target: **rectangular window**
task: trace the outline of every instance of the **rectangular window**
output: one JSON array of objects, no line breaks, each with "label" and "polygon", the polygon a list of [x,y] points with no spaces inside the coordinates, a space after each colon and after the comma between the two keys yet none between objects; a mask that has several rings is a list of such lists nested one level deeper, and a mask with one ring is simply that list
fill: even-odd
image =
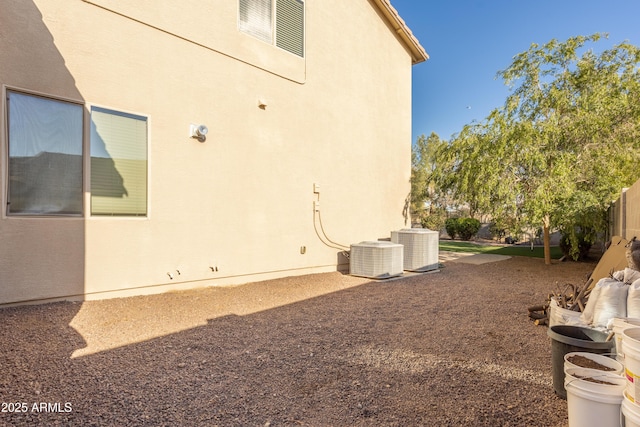
[{"label": "rectangular window", "polygon": [[304,0],[239,0],[239,29],[244,32],[273,45],[304,58]]},{"label": "rectangular window", "polygon": [[90,137],[91,161],[91,215],[118,215],[145,216],[147,212],[147,118],[97,107],[91,107],[91,133]]},{"label": "rectangular window", "polygon": [[83,137],[83,105],[75,103],[12,91],[7,91],[8,148],[9,153],[7,214],[24,215],[82,215]]},{"label": "rectangular window", "polygon": [[272,43],[272,10],[271,6],[272,0],[240,0],[239,7],[239,29],[242,31],[268,43]]}]

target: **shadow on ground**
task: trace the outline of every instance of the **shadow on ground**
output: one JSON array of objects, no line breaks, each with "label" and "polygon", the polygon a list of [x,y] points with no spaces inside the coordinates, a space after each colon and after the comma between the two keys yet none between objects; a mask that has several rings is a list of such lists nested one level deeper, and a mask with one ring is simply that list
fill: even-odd
[{"label": "shadow on ground", "polygon": [[[0,413],[0,422],[9,425],[57,425],[242,426],[445,425],[535,425],[562,426],[566,424],[566,402],[553,396],[547,328],[534,326],[527,318],[526,307],[543,299],[556,280],[578,282],[591,266],[541,265],[539,260],[512,259],[484,265],[448,264],[442,272],[386,282],[373,282],[243,316],[231,314],[209,320],[206,324],[149,340],[78,357],[70,356],[87,344],[69,325],[82,304],[62,303],[0,310],[3,372],[0,389],[3,402],[25,402],[30,409],[25,413]],[[48,412],[33,411],[33,403],[50,403]],[[159,305],[154,316],[164,317],[163,308]],[[114,302],[102,301],[94,303],[108,306]]]}]

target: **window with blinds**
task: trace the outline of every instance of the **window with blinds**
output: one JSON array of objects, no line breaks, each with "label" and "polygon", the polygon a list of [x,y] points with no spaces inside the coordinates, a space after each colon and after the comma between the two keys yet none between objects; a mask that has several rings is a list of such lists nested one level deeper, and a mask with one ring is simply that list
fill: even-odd
[{"label": "window with blinds", "polygon": [[268,43],[272,43],[272,0],[240,0],[239,7],[239,29],[242,31]]},{"label": "window with blinds", "polygon": [[83,106],[76,103],[7,90],[8,180],[7,215],[82,215],[83,190],[82,185],[83,167]]},{"label": "window with blinds", "polygon": [[304,58],[304,0],[239,0],[239,18],[238,25],[240,30],[257,38]]},{"label": "window with blinds", "polygon": [[115,215],[145,216],[147,212],[147,118],[139,116],[96,107],[91,107],[91,130],[90,139],[91,161],[91,215]]}]

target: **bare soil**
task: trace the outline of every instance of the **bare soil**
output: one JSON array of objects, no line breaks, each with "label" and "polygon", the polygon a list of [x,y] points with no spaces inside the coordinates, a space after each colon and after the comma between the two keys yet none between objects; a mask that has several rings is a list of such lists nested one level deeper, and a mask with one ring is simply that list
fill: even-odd
[{"label": "bare soil", "polygon": [[567,358],[567,362],[568,361],[577,366],[584,368],[594,369],[602,371],[615,371],[615,369],[601,364],[587,357],[582,356],[578,355],[574,355]]},{"label": "bare soil", "polygon": [[534,325],[528,318],[528,306],[542,303],[557,283],[583,283],[595,264],[566,262],[547,266],[539,259],[517,257],[476,266],[448,259],[440,272],[374,282],[335,272],[267,281],[232,287],[215,287],[156,295],[96,301],[58,303],[0,309],[0,425],[23,426],[525,426],[567,426],[567,403],[553,393],[550,346],[546,327]]},{"label": "bare soil", "polygon": [[585,376],[575,375],[575,378],[582,379],[582,380],[598,384],[609,385],[615,386],[617,384],[603,380],[598,379],[594,377]]}]

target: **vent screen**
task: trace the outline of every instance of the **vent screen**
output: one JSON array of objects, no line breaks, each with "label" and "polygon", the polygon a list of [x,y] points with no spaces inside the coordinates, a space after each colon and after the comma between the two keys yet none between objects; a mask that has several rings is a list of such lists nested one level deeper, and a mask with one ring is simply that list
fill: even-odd
[{"label": "vent screen", "polygon": [[350,260],[350,275],[379,279],[383,279],[401,275],[403,274],[403,245],[382,241],[374,241],[372,242],[363,242],[351,245]]}]

